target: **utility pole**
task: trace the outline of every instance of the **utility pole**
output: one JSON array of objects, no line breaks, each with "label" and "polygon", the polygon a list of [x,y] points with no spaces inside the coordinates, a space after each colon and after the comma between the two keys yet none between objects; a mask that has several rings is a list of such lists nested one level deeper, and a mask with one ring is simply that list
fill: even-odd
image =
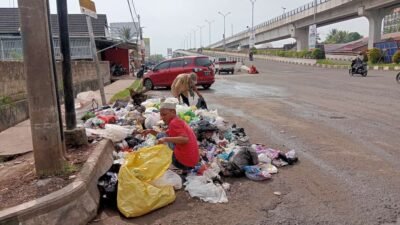
[{"label": "utility pole", "polygon": [[235,35],[234,34],[234,26],[235,25],[231,24],[231,36]]},{"label": "utility pole", "polygon": [[200,34],[200,48],[204,47],[202,45],[202,28],[203,30],[204,26],[198,26],[198,27],[200,31],[199,36]]},{"label": "utility pole", "polygon": [[189,32],[189,49],[193,48],[192,47],[191,36],[191,32]]},{"label": "utility pole", "polygon": [[74,130],[76,127],[76,117],[74,97],[73,88],[73,81],[71,69],[71,63],[70,44],[68,23],[68,19],[67,0],[57,0],[57,6],[59,26],[59,30],[60,34],[59,36],[60,44],[60,49],[62,57],[62,67],[64,98],[65,112],[65,116],[66,126],[67,130]]},{"label": "utility pole", "polygon": [[214,21],[215,22],[214,20],[210,21],[209,20],[205,20],[206,22],[207,24],[208,22],[209,28],[209,45],[211,45],[211,31],[212,33],[211,26]]},{"label": "utility pole", "polygon": [[221,12],[217,12],[222,16],[223,16],[224,20],[224,26],[223,41],[223,47],[225,51],[226,49],[226,17],[230,14],[232,13],[230,12],[229,12],[225,14]]},{"label": "utility pole", "polygon": [[255,39],[254,24],[254,5],[256,1],[257,0],[250,0],[250,1],[252,5],[252,20],[251,35],[249,48],[252,49],[254,46]]},{"label": "utility pole", "polygon": [[55,75],[54,60],[52,53],[50,35],[51,30],[49,26],[48,4],[48,0],[38,0],[34,1],[28,0],[18,0],[20,14],[21,30],[23,43],[24,61],[24,72],[26,76],[27,88],[27,96],[29,103],[29,109],[36,174],[40,177],[60,174],[63,170],[65,162],[64,155],[64,147],[62,128],[59,118],[59,105],[57,101]]},{"label": "utility pole", "polygon": [[197,46],[196,39],[196,30],[192,30],[194,34],[194,47],[195,51],[197,47],[196,44]]},{"label": "utility pole", "polygon": [[141,25],[141,18],[139,14],[138,16],[139,31],[140,33],[140,48],[142,56],[142,61],[144,65],[145,62],[145,52],[143,40],[143,31]]}]

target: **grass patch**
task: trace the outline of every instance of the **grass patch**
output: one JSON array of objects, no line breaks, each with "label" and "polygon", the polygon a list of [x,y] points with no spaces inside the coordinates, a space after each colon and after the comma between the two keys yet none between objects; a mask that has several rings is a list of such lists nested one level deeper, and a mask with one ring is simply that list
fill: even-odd
[{"label": "grass patch", "polygon": [[117,101],[118,100],[126,101],[129,100],[130,96],[130,92],[129,92],[128,88],[125,89],[117,93],[111,98],[110,102],[112,103]]},{"label": "grass patch", "polygon": [[0,96],[0,106],[8,105],[12,103],[13,102],[11,98],[12,97],[6,96]]},{"label": "grass patch", "polygon": [[136,90],[143,87],[142,84],[142,79],[137,79],[127,88],[117,93],[111,98],[110,102],[112,103],[118,101],[116,100],[129,101],[130,99],[130,94],[129,89],[133,89]]},{"label": "grass patch", "polygon": [[322,59],[324,60],[317,60],[317,64],[330,65],[351,65],[351,62],[346,61],[332,60]]},{"label": "grass patch", "polygon": [[378,64],[374,64],[368,63],[369,66],[374,66],[387,67],[392,68],[396,67],[400,67],[400,65],[398,64],[392,64],[394,63],[388,64],[382,63]]},{"label": "grass patch", "polygon": [[[324,59],[326,60],[317,60],[317,64],[328,65],[346,65],[350,66],[351,64],[351,62],[349,61],[331,60]],[[393,69],[395,67],[400,67],[400,64],[395,64],[391,63],[391,64],[380,63],[376,64],[369,63],[367,64],[371,67],[377,66],[384,67],[388,67]]]}]

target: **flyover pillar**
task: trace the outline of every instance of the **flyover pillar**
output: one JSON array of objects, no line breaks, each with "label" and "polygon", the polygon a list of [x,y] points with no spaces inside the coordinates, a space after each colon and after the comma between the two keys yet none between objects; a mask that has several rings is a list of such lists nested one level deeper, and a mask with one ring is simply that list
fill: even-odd
[{"label": "flyover pillar", "polygon": [[372,49],[374,47],[374,43],[381,41],[382,35],[382,24],[384,16],[389,13],[389,10],[382,9],[370,10],[367,11],[363,9],[365,8],[361,8],[358,10],[360,16],[364,16],[368,19],[369,23],[369,32],[368,49]]},{"label": "flyover pillar", "polygon": [[298,28],[294,29],[293,33],[292,34],[292,38],[294,38],[296,39],[297,47],[297,51],[309,50],[308,42],[309,44],[309,27],[304,27],[306,28]]}]

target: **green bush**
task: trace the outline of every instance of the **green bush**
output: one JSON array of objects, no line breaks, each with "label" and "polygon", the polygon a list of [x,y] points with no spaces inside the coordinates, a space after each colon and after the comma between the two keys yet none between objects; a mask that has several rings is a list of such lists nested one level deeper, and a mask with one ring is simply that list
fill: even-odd
[{"label": "green bush", "polygon": [[398,64],[400,63],[400,50],[399,50],[393,55],[392,59],[393,63]]},{"label": "green bush", "polygon": [[308,52],[307,50],[304,50],[297,53],[298,58],[305,58],[307,56]]},{"label": "green bush", "polygon": [[368,52],[366,51],[364,52],[362,52],[363,58],[363,62],[367,63],[369,61]]},{"label": "green bush", "polygon": [[318,48],[317,48],[313,50],[311,54],[311,57],[314,59],[325,59],[325,52]]},{"label": "green bush", "polygon": [[305,56],[305,58],[310,59],[308,58],[312,58],[312,51],[306,51]]},{"label": "green bush", "polygon": [[382,55],[381,50],[377,48],[372,48],[374,49],[370,49],[369,52],[368,56],[369,60],[372,64],[376,64],[381,59]]}]

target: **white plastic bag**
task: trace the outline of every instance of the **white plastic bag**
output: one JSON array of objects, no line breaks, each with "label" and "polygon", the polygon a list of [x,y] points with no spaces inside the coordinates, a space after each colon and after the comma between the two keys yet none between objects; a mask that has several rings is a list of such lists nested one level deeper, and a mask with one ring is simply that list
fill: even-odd
[{"label": "white plastic bag", "polygon": [[97,101],[99,103],[101,103],[101,98],[99,94],[93,91],[90,91],[86,92],[82,92],[77,95],[77,99],[79,103],[80,103],[82,107],[84,107],[91,104],[93,99]]},{"label": "white plastic bag", "polygon": [[105,127],[105,133],[103,137],[111,140],[115,143],[116,142],[120,142],[131,134],[132,134],[133,130],[131,129],[124,128],[124,127],[112,124],[106,124]]},{"label": "white plastic bag", "polygon": [[176,110],[177,114],[184,113],[188,112],[186,111],[191,111],[191,108],[189,106],[185,105],[176,105]]},{"label": "white plastic bag", "polygon": [[160,104],[160,99],[153,98],[155,99],[147,99],[145,102],[141,103],[141,106],[143,106],[147,108],[154,107],[154,105],[159,104]]},{"label": "white plastic bag", "polygon": [[215,121],[214,125],[217,126],[218,129],[222,132],[226,131],[230,128],[229,126],[229,122],[228,122],[222,117],[218,116]]},{"label": "white plastic bag", "polygon": [[162,177],[159,178],[151,182],[152,185],[161,188],[167,186],[173,186],[175,190],[178,190],[182,188],[182,180],[180,176],[174,172],[170,170],[167,170]]},{"label": "white plastic bag", "polygon": [[265,163],[269,164],[273,161],[266,155],[268,154],[262,153],[258,155],[259,160],[261,163]]},{"label": "white plastic bag", "polygon": [[207,177],[203,176],[189,176],[186,178],[185,187],[186,185],[185,190],[188,191],[191,197],[197,197],[206,202],[215,203],[227,203],[228,201],[224,188],[220,185],[216,185],[210,180]]},{"label": "white plastic bag", "polygon": [[146,119],[145,120],[145,128],[148,129],[153,129],[153,126],[156,126],[159,121],[161,120],[160,115],[159,113],[156,113],[152,112],[154,113],[148,114],[145,115]]}]

